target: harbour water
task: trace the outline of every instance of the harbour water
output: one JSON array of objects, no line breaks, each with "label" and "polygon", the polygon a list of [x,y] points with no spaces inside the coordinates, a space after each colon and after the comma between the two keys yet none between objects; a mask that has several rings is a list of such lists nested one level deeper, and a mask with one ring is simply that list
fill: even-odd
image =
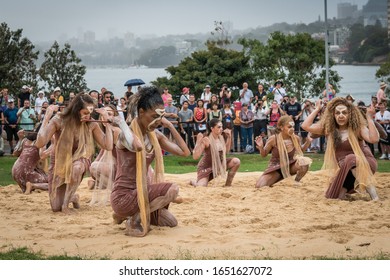
[{"label": "harbour water", "polygon": [[[156,80],[158,77],[169,76],[169,75],[164,68],[131,68],[127,69],[119,68],[88,68],[85,77],[89,88],[99,90],[103,87],[105,87],[113,92],[115,96],[122,97],[127,88],[123,84],[129,79],[140,78],[148,85],[152,81]],[[337,94],[339,96],[345,96],[350,93],[357,101],[361,100],[368,104],[372,95],[376,94],[379,87],[379,83],[375,76],[375,72],[378,70],[379,66],[363,66],[341,65],[337,65],[331,68],[337,71],[342,78],[340,84],[341,88]]]}]

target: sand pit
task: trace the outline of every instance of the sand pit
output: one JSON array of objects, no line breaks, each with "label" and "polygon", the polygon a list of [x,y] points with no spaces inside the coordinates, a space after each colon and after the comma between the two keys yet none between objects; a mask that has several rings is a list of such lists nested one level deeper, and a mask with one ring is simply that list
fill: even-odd
[{"label": "sand pit", "polygon": [[271,188],[255,190],[254,185],[261,173],[238,173],[231,188],[216,187],[192,187],[188,184],[189,180],[195,178],[195,173],[179,175],[165,174],[166,181],[174,181],[180,185],[180,194],[184,199],[183,204],[171,204],[170,209],[180,222],[176,228],[164,228],[154,227],[145,238],[135,238],[124,235],[125,224],[113,225],[111,207],[91,207],[87,204],[91,198],[91,192],[87,187],[85,178],[78,192],[81,198],[81,208],[71,215],[51,212],[47,191],[35,191],[30,195],[23,195],[16,184],[0,188],[1,227],[0,231],[1,251],[6,251],[13,247],[27,246],[30,250],[50,255],[66,254],[91,259],[105,258],[114,259],[244,259],[312,259],[316,257],[340,258],[375,257],[383,253],[390,254],[390,173],[376,173],[378,184],[377,190],[381,199],[378,203],[370,201],[368,194],[355,194],[351,200],[347,201],[325,199],[323,194],[325,182],[318,172],[310,172],[302,181],[301,187],[281,182]]}]

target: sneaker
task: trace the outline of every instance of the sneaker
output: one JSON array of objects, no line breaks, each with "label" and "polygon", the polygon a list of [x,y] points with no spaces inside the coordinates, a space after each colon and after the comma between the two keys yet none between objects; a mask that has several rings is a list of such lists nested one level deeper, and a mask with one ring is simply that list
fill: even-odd
[{"label": "sneaker", "polygon": [[390,160],[390,153],[388,156],[388,160]]},{"label": "sneaker", "polygon": [[383,155],[378,159],[386,159],[387,158],[385,154],[381,154]]},{"label": "sneaker", "polygon": [[4,151],[2,150],[0,150],[0,156],[3,156],[4,155]]}]

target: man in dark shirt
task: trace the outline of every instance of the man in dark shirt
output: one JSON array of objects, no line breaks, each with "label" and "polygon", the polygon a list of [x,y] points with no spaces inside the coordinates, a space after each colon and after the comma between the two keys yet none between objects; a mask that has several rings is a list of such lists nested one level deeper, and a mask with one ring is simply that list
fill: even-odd
[{"label": "man in dark shirt", "polygon": [[197,106],[195,100],[195,95],[194,93],[190,93],[189,96],[188,105],[188,109],[192,111],[193,113],[196,106]]},{"label": "man in dark shirt", "polygon": [[8,105],[7,109],[3,112],[4,118],[4,128],[7,134],[7,141],[9,142],[10,148],[10,154],[13,154],[14,144],[15,143],[19,140],[19,138],[17,134],[18,130],[18,118],[17,116],[18,108],[15,107],[13,98],[8,100]]},{"label": "man in dark shirt", "polygon": [[293,119],[295,124],[294,129],[295,133],[298,134],[299,132],[299,120],[302,113],[301,104],[297,102],[296,101],[296,96],[293,95],[290,97],[290,101],[285,104],[284,109],[287,115],[291,116]]},{"label": "man in dark shirt", "polygon": [[22,91],[20,92],[18,96],[17,107],[19,108],[23,106],[24,104],[24,100],[28,100],[30,101],[31,90],[28,86],[24,85],[22,88]]},{"label": "man in dark shirt", "polygon": [[264,87],[263,84],[258,84],[258,88],[256,92],[254,93],[255,103],[255,104],[265,96],[267,96],[267,94],[265,90],[264,91]]}]

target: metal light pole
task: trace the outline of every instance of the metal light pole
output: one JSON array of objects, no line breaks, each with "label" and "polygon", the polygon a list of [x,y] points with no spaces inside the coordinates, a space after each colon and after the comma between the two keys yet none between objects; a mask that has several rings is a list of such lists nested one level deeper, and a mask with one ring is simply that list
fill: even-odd
[{"label": "metal light pole", "polygon": [[325,16],[325,57],[326,75],[326,93],[328,96],[329,88],[329,52],[328,47],[329,49],[328,42],[329,33],[328,31],[327,12],[327,0],[324,0]]}]

